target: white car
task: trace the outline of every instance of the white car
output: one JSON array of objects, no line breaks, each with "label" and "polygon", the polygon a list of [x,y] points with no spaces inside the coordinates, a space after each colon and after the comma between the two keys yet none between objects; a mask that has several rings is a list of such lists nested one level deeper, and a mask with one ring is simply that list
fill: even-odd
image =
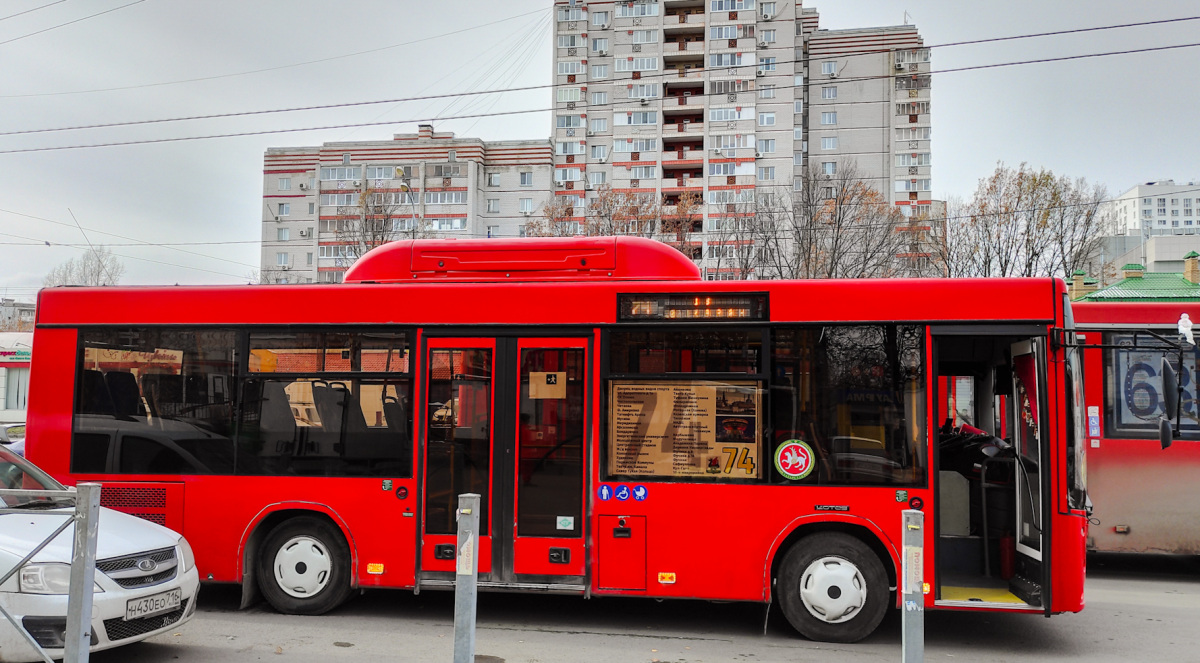
[{"label": "white car", "polygon": [[[101,507],[98,528],[96,566],[90,650],[97,651],[135,642],[176,628],[194,615],[199,579],[192,550],[184,538],[163,526]],[[69,528],[0,586],[0,605],[55,659],[63,657],[74,528]],[[73,513],[72,505],[49,501],[5,497],[0,499],[3,508],[17,508],[26,513],[0,515],[0,578],[6,574],[64,521],[62,516],[45,513]],[[65,490],[59,483],[28,462],[0,446],[0,487],[35,490]],[[0,617],[0,661],[41,661],[41,657],[9,621]]]}]

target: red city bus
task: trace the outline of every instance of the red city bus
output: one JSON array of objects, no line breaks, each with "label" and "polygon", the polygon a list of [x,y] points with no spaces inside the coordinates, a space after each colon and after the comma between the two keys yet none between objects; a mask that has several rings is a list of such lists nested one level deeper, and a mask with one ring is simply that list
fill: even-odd
[{"label": "red city bus", "polygon": [[[1200,318],[1200,302],[1159,302],[1133,303],[1077,302],[1073,304],[1078,329],[1086,340],[1085,359],[1089,489],[1098,526],[1090,528],[1088,545],[1093,551],[1112,552],[1195,554],[1200,551],[1200,528],[1196,524],[1196,508],[1200,501],[1200,483],[1195,480],[1200,463],[1200,422],[1195,405],[1198,355],[1194,346],[1188,346],[1179,365],[1178,323],[1184,313],[1194,320]],[[1165,412],[1162,364],[1164,357],[1170,362],[1182,390],[1178,434],[1169,448],[1161,449],[1159,423]],[[1156,333],[1162,341],[1145,332]]]},{"label": "red city bus", "polygon": [[[192,540],[202,579],[241,584],[247,604],[259,591],[281,613],[320,614],[337,606],[354,588],[447,589],[454,586],[457,495],[481,494],[480,587],[582,595],[777,602],[800,634],[824,641],[855,641],[872,632],[896,597],[902,509],[919,508],[929,513],[924,562],[928,608],[1055,613],[1081,610],[1087,522],[1073,399],[1069,305],[1058,280],[705,282],[685,255],[639,237],[567,239],[394,242],[362,256],[342,284],[299,286],[60,288],[40,293],[29,411],[29,458],[66,482],[102,481],[105,505],[165,523]],[[1006,426],[1018,435],[1012,444],[994,438],[997,397],[976,399],[980,431],[941,431],[935,417],[939,375],[974,376],[980,390],[1021,403]],[[970,459],[991,465],[984,484]]]}]

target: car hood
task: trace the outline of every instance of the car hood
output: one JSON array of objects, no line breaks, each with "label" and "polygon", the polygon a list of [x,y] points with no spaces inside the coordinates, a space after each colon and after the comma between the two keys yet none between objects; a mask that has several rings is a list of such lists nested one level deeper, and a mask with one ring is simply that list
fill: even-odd
[{"label": "car hood", "polygon": [[[169,529],[136,517],[101,507],[97,540],[97,559],[105,559],[174,546],[180,536]],[[74,512],[71,508],[49,510],[32,510],[26,513],[0,515],[0,551],[16,556],[15,562],[25,556],[62,524],[64,517]],[[70,563],[73,553],[73,526],[56,536],[54,541],[36,555],[34,561]]]}]

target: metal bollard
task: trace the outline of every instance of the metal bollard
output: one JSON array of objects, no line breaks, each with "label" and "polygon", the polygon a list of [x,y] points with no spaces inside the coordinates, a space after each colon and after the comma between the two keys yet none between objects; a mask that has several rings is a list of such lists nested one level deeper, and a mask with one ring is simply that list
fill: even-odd
[{"label": "metal bollard", "polygon": [[925,584],[923,578],[923,523],[924,513],[916,510],[903,510],[902,553],[902,581],[900,589],[902,593],[902,637],[903,653],[902,662],[907,663],[922,663],[924,648],[924,604]]},{"label": "metal bollard", "polygon": [[94,580],[101,491],[101,485],[94,483],[81,483],[77,487],[73,552],[68,602],[64,657],[64,663],[85,663],[89,660],[91,639]]},{"label": "metal bollard", "polygon": [[475,655],[475,630],[477,599],[478,541],[480,494],[460,494],[457,515],[458,526],[455,597],[454,648],[454,663],[473,663]]}]

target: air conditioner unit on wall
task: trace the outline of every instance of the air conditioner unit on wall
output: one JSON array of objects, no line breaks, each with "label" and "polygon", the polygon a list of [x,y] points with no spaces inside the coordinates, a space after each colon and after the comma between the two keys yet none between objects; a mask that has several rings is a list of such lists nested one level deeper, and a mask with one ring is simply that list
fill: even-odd
[{"label": "air conditioner unit on wall", "polygon": [[608,51],[606,50],[602,50],[598,51],[598,56],[603,57],[609,56],[608,55]]},{"label": "air conditioner unit on wall", "polygon": [[300,230],[299,232],[299,236],[302,237],[308,237],[309,234],[307,230]]},{"label": "air conditioner unit on wall", "polygon": [[765,76],[765,71],[761,70],[758,70],[755,74],[759,77],[761,77]]},{"label": "air conditioner unit on wall", "polygon": [[649,100],[644,98],[640,100],[640,104],[644,106],[648,105],[649,104]]},{"label": "air conditioner unit on wall", "polygon": [[759,42],[758,46],[760,47],[758,48],[768,48],[769,45],[768,42],[763,41],[765,42]]},{"label": "air conditioner unit on wall", "polygon": [[896,62],[895,65],[895,69],[899,71],[900,71],[904,70],[905,66],[904,64],[900,62]]},{"label": "air conditioner unit on wall", "polygon": [[830,72],[828,76],[830,77],[828,78],[836,78],[838,77],[838,73],[836,71],[834,72]]},{"label": "air conditioner unit on wall", "polygon": [[308,187],[309,186],[305,183],[301,183],[300,182],[299,187],[302,190],[306,190]]}]

